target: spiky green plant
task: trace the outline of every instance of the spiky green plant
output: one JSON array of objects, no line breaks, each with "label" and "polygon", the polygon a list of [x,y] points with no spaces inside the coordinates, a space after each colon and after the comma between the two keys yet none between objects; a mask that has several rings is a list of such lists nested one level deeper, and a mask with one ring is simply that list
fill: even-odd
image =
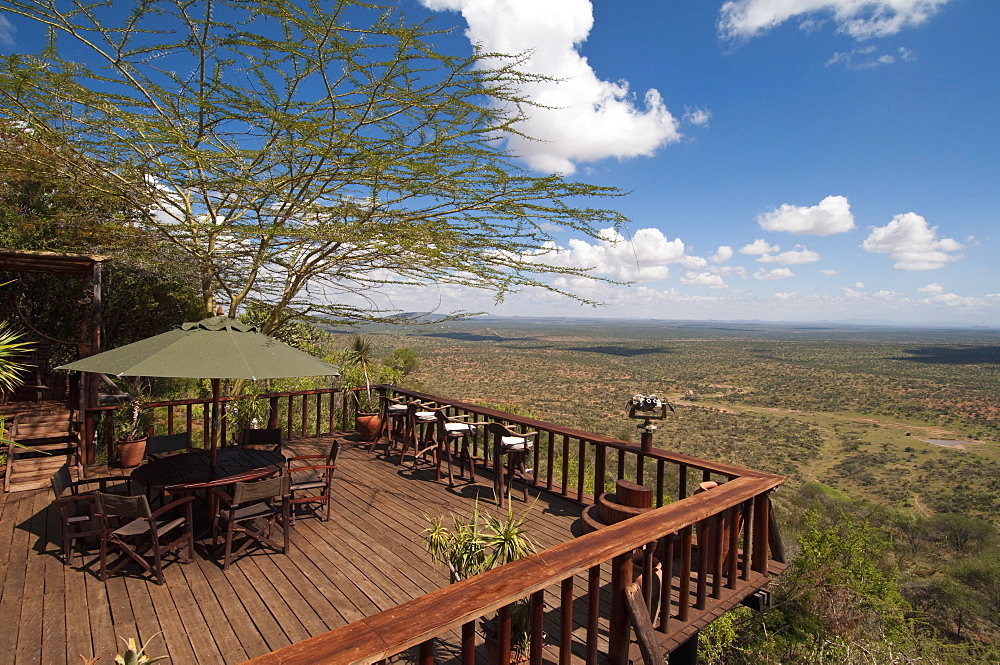
[{"label": "spiky green plant", "polygon": [[6,320],[0,324],[0,389],[7,392],[12,392],[21,384],[22,376],[27,370],[29,365],[20,362],[16,359],[31,349],[33,342],[22,340],[22,334],[13,328]]}]

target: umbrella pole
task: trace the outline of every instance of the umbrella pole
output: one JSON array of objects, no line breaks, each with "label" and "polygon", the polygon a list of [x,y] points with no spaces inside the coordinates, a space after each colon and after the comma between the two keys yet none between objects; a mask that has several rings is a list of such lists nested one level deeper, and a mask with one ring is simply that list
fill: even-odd
[{"label": "umbrella pole", "polygon": [[217,453],[219,445],[220,433],[220,405],[221,379],[211,379],[212,393],[211,426],[210,461],[210,467],[214,470],[217,460]]}]

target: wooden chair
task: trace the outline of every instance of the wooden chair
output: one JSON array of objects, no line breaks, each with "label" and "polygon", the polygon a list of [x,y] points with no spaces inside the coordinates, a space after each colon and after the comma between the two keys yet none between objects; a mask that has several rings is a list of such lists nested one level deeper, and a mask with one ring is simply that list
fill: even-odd
[{"label": "wooden chair", "polygon": [[261,448],[277,452],[281,452],[282,446],[282,428],[260,429],[247,428],[242,431],[240,439],[240,445],[256,448]]},{"label": "wooden chair", "polygon": [[[76,541],[92,536],[96,538],[100,535],[99,522],[95,516],[93,492],[98,491],[108,492],[113,482],[119,484],[119,489],[127,494],[130,488],[128,477],[102,477],[72,481],[69,464],[63,464],[52,477],[50,482],[54,495],[54,499],[51,505],[58,508],[61,522],[62,546],[65,565],[71,565],[75,554]],[[97,484],[88,490],[82,488]]]},{"label": "wooden chair", "polygon": [[340,442],[334,441],[328,454],[316,454],[291,457],[287,461],[287,470],[289,477],[289,487],[291,511],[291,521],[294,522],[297,506],[309,504],[319,504],[325,510],[320,520],[328,521],[330,517],[330,508],[332,493],[332,482],[340,449]]},{"label": "wooden chair", "polygon": [[471,444],[477,430],[477,426],[486,426],[488,422],[468,422],[468,415],[462,416],[448,416],[445,409],[436,410],[436,415],[438,422],[438,439],[446,449],[448,459],[449,485],[453,487],[452,464],[452,458],[457,454],[459,461],[460,477],[464,477],[464,472],[467,464],[470,482],[475,482],[475,459],[472,453]]},{"label": "wooden chair", "polygon": [[[176,552],[183,563],[189,563],[193,559],[194,551],[192,504],[194,497],[189,496],[175,500],[152,512],[147,499],[144,495],[126,496],[95,492],[95,510],[100,523],[100,580],[105,581],[109,573],[115,573],[131,561],[139,563],[144,570],[153,572],[158,584],[166,584],[162,568],[164,555]],[[118,549],[119,557],[109,569],[108,562],[108,548]],[[176,513],[181,516],[169,517],[168,513]]]},{"label": "wooden chair", "polygon": [[169,455],[183,451],[188,452],[193,449],[191,434],[190,432],[182,432],[173,434],[153,436],[148,437],[146,447],[146,456],[150,459],[155,461]]},{"label": "wooden chair", "polygon": [[[225,545],[223,570],[227,570],[232,561],[246,552],[252,544],[256,543],[286,553],[289,546],[290,508],[290,483],[288,474],[282,474],[267,479],[234,483],[232,497],[218,488],[210,491],[220,499],[220,509],[213,521],[213,544],[217,546],[220,533],[225,532]],[[276,525],[280,525],[283,535],[282,545],[271,538],[271,530]],[[233,546],[238,534],[242,534],[243,541],[238,550],[233,553]]]},{"label": "wooden chair", "polygon": [[[492,422],[487,425],[487,430],[493,437],[494,488],[500,508],[504,506],[505,495],[512,489],[514,479],[521,479],[526,503],[528,496],[527,484],[533,477],[533,470],[526,467],[526,457],[533,449],[538,436],[538,431],[521,433],[512,428],[496,422]],[[506,456],[506,473],[503,465]]]}]

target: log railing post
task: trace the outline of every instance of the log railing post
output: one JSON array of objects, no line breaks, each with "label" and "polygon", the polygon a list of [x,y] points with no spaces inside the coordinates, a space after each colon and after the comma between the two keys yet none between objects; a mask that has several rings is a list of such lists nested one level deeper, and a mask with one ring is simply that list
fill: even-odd
[{"label": "log railing post", "polygon": [[626,593],[626,588],[632,581],[632,552],[627,552],[612,559],[611,601],[609,633],[610,632],[608,660],[611,665],[628,665],[628,653],[630,641],[631,626],[629,620]]}]

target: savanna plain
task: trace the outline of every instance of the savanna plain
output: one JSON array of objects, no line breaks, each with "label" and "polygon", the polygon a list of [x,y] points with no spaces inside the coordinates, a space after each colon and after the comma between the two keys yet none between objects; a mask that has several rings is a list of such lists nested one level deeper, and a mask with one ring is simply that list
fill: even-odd
[{"label": "savanna plain", "polygon": [[795,561],[774,592],[776,607],[762,615],[740,611],[717,622],[701,639],[704,662],[997,662],[1000,633],[1000,560],[996,528],[1000,514],[1000,329],[942,329],[863,326],[497,318],[486,317],[453,322],[366,330],[381,351],[408,347],[420,361],[406,382],[425,392],[522,413],[533,417],[637,443],[636,421],[627,420],[625,404],[635,392],[669,399],[674,408],[653,437],[657,447],[786,476],[787,480],[773,498],[785,542]]}]

